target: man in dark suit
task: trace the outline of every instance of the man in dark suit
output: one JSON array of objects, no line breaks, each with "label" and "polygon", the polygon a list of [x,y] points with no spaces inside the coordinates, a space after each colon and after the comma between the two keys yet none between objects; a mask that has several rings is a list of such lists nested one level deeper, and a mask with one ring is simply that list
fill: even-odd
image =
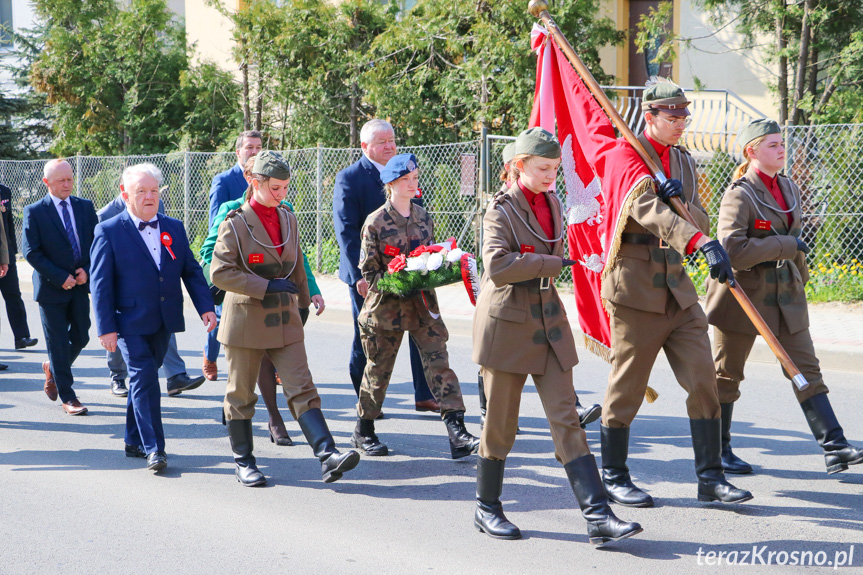
[{"label": "man in dark suit", "polygon": [[[185,365],[179,354],[175,335],[172,333],[169,340],[168,348],[163,361],[162,370],[167,379],[167,392],[169,396],[179,395],[181,392],[195,389],[204,383],[205,377],[190,378],[187,373]],[[125,383],[128,373],[127,367],[120,351],[116,350],[112,352],[106,350],[106,357],[111,375],[111,388],[112,394],[118,397],[127,397],[128,393]],[[110,219],[126,211],[126,204],[121,194],[98,211],[97,215],[100,223]],[[157,178],[159,186],[164,182],[161,171],[152,163],[147,166]],[[165,214],[164,203],[160,197],[158,204],[158,214]]]},{"label": "man in dark suit", "polygon": [[[248,186],[247,182],[243,174],[244,166],[248,160],[262,150],[262,134],[256,130],[249,130],[241,133],[236,139],[236,149],[237,163],[230,169],[218,174],[213,178],[209,195],[210,200],[209,215],[209,228],[211,228],[222,204],[242,198]],[[204,352],[202,372],[208,380],[213,381],[218,379],[217,359],[220,351],[220,344],[217,338],[218,328],[208,334]],[[216,317],[221,318],[221,306],[215,306]]]},{"label": "man in dark suit", "polygon": [[26,310],[21,293],[15,255],[18,250],[17,240],[12,215],[11,190],[4,185],[0,185],[0,220],[5,231],[8,259],[8,270],[5,276],[0,276],[0,291],[5,302],[8,320],[14,336],[14,347],[18,350],[34,346],[38,343],[38,339],[31,338],[26,315]]},{"label": "man in dark suit", "polygon": [[[361,241],[360,232],[368,215],[382,206],[386,199],[380,172],[389,159],[397,153],[393,128],[388,122],[374,118],[361,128],[361,144],[363,155],[358,161],[336,175],[333,205],[334,225],[340,252],[339,278],[349,286],[354,324],[354,337],[349,366],[349,370],[353,385],[358,396],[366,361],[360,337],[357,318],[368,290],[368,283],[363,278],[358,267]],[[439,406],[431,393],[426,381],[419,352],[411,338],[409,346],[415,393],[415,407],[417,411],[439,411]],[[419,196],[413,200],[418,204],[423,205]]]},{"label": "man in dark suit", "polygon": [[73,389],[72,364],[89,340],[90,315],[89,284],[90,249],[97,218],[92,202],[71,195],[74,185],[73,171],[69,163],[59,158],[45,163],[43,180],[49,192],[44,199],[25,207],[23,217],[23,254],[33,268],[33,283],[34,299],[39,305],[49,358],[42,366],[46,377],[44,387],[45,393],[53,401],[60,397],[65,411],[71,415],[84,415],[88,410],[80,403]]},{"label": "man in dark suit", "polygon": [[[7,236],[6,236],[4,219],[0,217],[0,278],[4,278],[7,274],[9,267],[9,261],[10,259],[7,247]],[[0,363],[0,371],[8,369],[8,365]],[[4,208],[3,204],[0,202],[0,209]]]},{"label": "man in dark suit", "polygon": [[124,170],[122,196],[127,205],[127,211],[98,225],[91,250],[94,309],[100,343],[108,351],[121,350],[130,375],[125,434],[125,456],[147,458],[147,469],[158,471],[166,467],[165,440],[161,417],[158,369],[162,362],[172,333],[184,331],[182,281],[209,332],[217,324],[211,295],[201,269],[190,249],[182,222],[157,214],[159,191],[158,171],[150,164],[140,164]]}]

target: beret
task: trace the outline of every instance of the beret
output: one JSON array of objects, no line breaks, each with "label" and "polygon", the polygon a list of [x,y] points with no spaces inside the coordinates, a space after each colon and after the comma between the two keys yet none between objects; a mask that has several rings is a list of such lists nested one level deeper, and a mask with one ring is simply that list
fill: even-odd
[{"label": "beret", "polygon": [[418,165],[417,159],[414,154],[400,154],[392,157],[381,172],[380,176],[383,183],[387,184],[404,176],[417,169]]},{"label": "beret", "polygon": [[561,157],[561,149],[556,137],[543,128],[535,127],[524,131],[516,138],[514,149],[514,155],[527,155],[544,157],[545,158],[556,159]]},{"label": "beret", "polygon": [[648,111],[654,109],[662,111],[675,116],[689,116],[690,113],[687,107],[691,102],[687,100],[682,88],[670,82],[659,82],[646,89],[642,98],[642,111]]},{"label": "beret", "polygon": [[772,120],[765,118],[760,118],[751,122],[740,131],[737,140],[745,150],[746,145],[757,138],[771,134],[778,134],[782,132],[778,123]]},{"label": "beret", "polygon": [[274,151],[266,150],[258,153],[255,158],[252,170],[252,174],[257,174],[281,180],[286,180],[290,179],[290,168],[287,162],[282,155]]},{"label": "beret", "polygon": [[515,154],[515,142],[510,142],[503,148],[502,155],[503,160],[504,164],[509,164],[512,160]]}]

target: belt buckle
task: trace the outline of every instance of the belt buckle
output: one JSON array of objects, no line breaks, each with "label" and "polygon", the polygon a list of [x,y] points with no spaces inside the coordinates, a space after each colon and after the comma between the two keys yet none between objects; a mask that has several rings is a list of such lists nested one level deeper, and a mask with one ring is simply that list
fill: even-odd
[{"label": "belt buckle", "polygon": [[540,278],[540,290],[546,290],[550,288],[551,284],[551,278],[549,277],[542,277],[544,278]]},{"label": "belt buckle", "polygon": [[664,249],[669,249],[670,247],[670,245],[661,238],[658,238],[659,242],[659,248]]}]

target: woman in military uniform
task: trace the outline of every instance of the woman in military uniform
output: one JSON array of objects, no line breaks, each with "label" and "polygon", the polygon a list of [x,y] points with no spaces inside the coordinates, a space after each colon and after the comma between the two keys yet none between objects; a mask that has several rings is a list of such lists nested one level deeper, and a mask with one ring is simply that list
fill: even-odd
[{"label": "woman in military uniform", "polygon": [[221,223],[212,261],[211,278],[214,285],[226,291],[218,340],[224,345],[228,369],[228,380],[223,411],[237,467],[237,479],[245,486],[265,485],[266,479],[257,468],[253,454],[252,419],[257,398],[254,389],[263,356],[268,356],[280,375],[288,406],[321,464],[324,482],[334,482],[359,462],[359,455],[354,451],[339,453],[320,409],[321,402],[308,368],[300,310],[310,305],[307,277],[301,261],[297,221],[295,215],[280,204],[287,192],[291,170],[283,157],[275,152],[263,151],[256,156],[253,167],[253,196]]},{"label": "woman in military uniform", "polygon": [[[804,287],[809,278],[805,255],[810,250],[801,237],[800,191],[792,181],[779,173],[784,167],[785,151],[779,125],[773,120],[759,119],[746,126],[737,138],[744,148],[744,163],[735,170],[734,181],[722,197],[717,232],[731,259],[735,277],[810,385],[804,390],[792,387],[814,436],[824,453],[828,473],[837,473],[863,461],[863,451],[849,444],[830,404],[809,330],[808,308]],[[708,281],[707,320],[715,326],[714,351],[719,396],[722,409],[722,462],[727,473],[752,473],[752,467],[732,452],[730,432],[733,405],[740,396],[739,386],[744,377],[744,365],[758,333],[727,288],[713,281]]]},{"label": "woman in military uniform", "polygon": [[532,128],[519,135],[515,143],[513,163],[519,172],[518,181],[506,192],[498,192],[483,218],[483,273],[473,326],[473,360],[481,366],[487,400],[486,422],[482,432],[477,469],[477,502],[474,523],[479,530],[495,538],[516,539],[521,537],[520,530],[505,518],[500,499],[506,457],[514,444],[521,395],[527,376],[531,375],[549,421],[556,459],[562,463],[588,525],[589,541],[595,545],[632,536],[642,530],[640,524],[620,521],[611,510],[577,413],[572,368],[578,361],[571,328],[564,308],[553,282],[564,267],[575,263],[564,258],[565,229],[560,201],[547,190],[555,178],[560,164],[561,148],[552,134],[540,128]]},{"label": "woman in military uniform", "polygon": [[368,360],[364,372],[357,405],[358,419],[351,443],[369,456],[382,456],[388,454],[388,448],[376,435],[374,421],[380,413],[398,350],[405,332],[409,333],[420,353],[430,390],[440,405],[440,412],[448,432],[452,458],[456,459],[476,453],[479,440],[467,431],[464,424],[465,409],[458,379],[449,366],[446,345],[448,333],[440,315],[434,290],[427,290],[405,297],[379,291],[376,283],[387,271],[389,263],[398,255],[406,255],[418,247],[432,244],[434,240],[434,222],[423,208],[411,202],[418,189],[418,165],[414,154],[401,154],[390,159],[380,174],[387,196],[385,204],[368,216],[363,226],[359,267],[370,288],[358,317],[358,322],[363,348]]}]

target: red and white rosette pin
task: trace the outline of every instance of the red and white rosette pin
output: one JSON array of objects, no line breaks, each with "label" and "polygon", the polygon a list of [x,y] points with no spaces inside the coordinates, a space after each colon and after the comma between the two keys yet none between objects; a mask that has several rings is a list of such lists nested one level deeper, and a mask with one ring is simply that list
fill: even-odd
[{"label": "red and white rosette pin", "polygon": [[176,260],[176,257],[170,246],[172,245],[172,239],[171,235],[167,232],[163,232],[160,236],[161,242],[163,246],[165,246],[168,252],[171,256],[173,260]]}]

